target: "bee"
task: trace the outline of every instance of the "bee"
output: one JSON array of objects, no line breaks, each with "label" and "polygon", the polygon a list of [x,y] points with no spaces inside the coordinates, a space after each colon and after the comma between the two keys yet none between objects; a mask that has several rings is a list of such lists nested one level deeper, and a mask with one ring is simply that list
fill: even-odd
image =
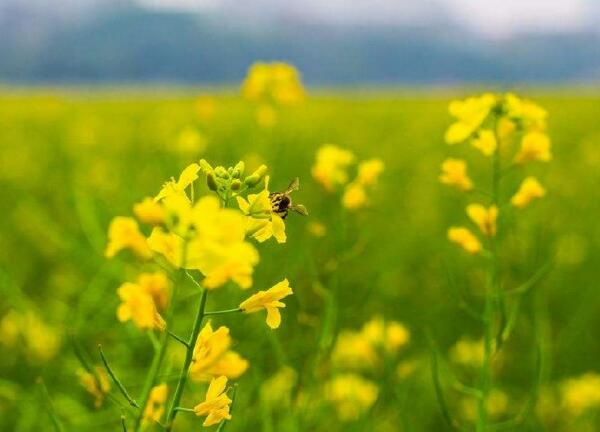
[{"label": "bee", "polygon": [[299,178],[295,178],[284,192],[273,192],[268,195],[271,202],[272,211],[283,219],[286,218],[290,210],[302,215],[307,216],[308,212],[305,206],[300,204],[294,205],[290,196],[292,192],[299,189]]}]

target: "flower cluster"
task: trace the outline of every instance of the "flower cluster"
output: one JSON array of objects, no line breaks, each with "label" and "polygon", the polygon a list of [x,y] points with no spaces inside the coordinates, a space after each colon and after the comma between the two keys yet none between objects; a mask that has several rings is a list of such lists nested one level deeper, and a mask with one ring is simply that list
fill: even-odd
[{"label": "flower cluster", "polygon": [[[362,161],[357,164],[355,155],[351,152],[331,144],[325,144],[316,152],[316,159],[312,169],[312,174],[315,180],[319,183],[329,192],[334,192],[343,187],[343,194],[341,200],[343,206],[351,211],[364,207],[368,204],[368,193],[370,189],[377,185],[378,180],[385,167],[383,162],[379,159],[371,159]],[[349,169],[356,165],[356,177],[350,182]]]},{"label": "flower cluster", "polygon": [[376,400],[379,390],[375,383],[361,376],[358,372],[373,374],[381,370],[385,363],[395,360],[399,351],[410,342],[410,332],[402,323],[394,321],[386,321],[381,317],[375,317],[363,325],[359,331],[345,330],[339,334],[330,359],[335,369],[342,372],[326,383],[324,392],[326,397],[336,408],[339,418],[344,421],[354,420],[370,409]]},{"label": "flower cluster", "polygon": [[259,125],[263,127],[269,127],[275,124],[277,117],[277,113],[274,107],[279,106],[293,105],[297,104],[303,100],[305,96],[305,91],[301,81],[300,75],[296,68],[291,65],[282,62],[266,63],[259,62],[252,65],[242,85],[242,93],[245,98],[259,104],[256,113],[256,118]]},{"label": "flower cluster", "polygon": [[[548,162],[552,158],[550,140],[546,133],[546,111],[532,102],[519,98],[513,94],[497,95],[487,93],[480,96],[452,102],[448,111],[456,119],[446,132],[445,139],[448,144],[454,145],[467,141],[487,157],[493,157],[495,166],[508,165],[507,169],[521,166],[528,162],[537,161]],[[499,214],[499,204],[496,195],[495,201],[487,205],[479,203],[471,203],[466,208],[467,216],[485,238],[496,237]],[[469,176],[466,163],[463,159],[447,158],[441,166],[440,182],[464,192],[475,191],[474,182]],[[509,201],[514,208],[521,209],[530,204],[532,200],[543,197],[546,191],[535,177],[528,176],[522,182]],[[483,251],[482,241],[467,227],[451,227],[448,231],[448,239],[473,255]],[[516,140],[520,141],[520,148],[515,152],[511,152],[511,144]],[[501,172],[498,172],[494,187],[497,188]]]},{"label": "flower cluster", "polygon": [[57,330],[47,324],[37,315],[33,311],[19,312],[11,308],[0,321],[0,346],[13,350],[21,350],[27,360],[33,363],[46,362],[53,358],[57,353],[61,344],[61,337]]},{"label": "flower cluster", "polygon": [[[169,392],[165,384],[156,385],[143,394],[139,422],[160,422],[165,415],[169,424],[173,422],[187,377],[195,381],[211,381],[205,401],[188,410],[206,418],[204,425],[209,426],[231,418],[227,380],[239,378],[249,368],[249,362],[231,348],[232,340],[229,329],[225,325],[214,329],[210,321],[201,326],[205,313],[207,293],[233,283],[244,290],[252,287],[254,270],[260,259],[255,239],[259,244],[272,237],[279,243],[286,242],[285,225],[281,212],[288,210],[275,205],[269,187],[267,167],[263,165],[253,172],[245,175],[245,164],[239,161],[234,167],[211,166],[205,159],[186,167],[179,176],[166,182],[154,197],[148,197],[133,206],[134,217],[117,217],[110,223],[106,256],[110,258],[127,249],[140,260],[153,262],[163,270],[138,275],[135,281],[124,283],[116,290],[121,302],[117,310],[117,319],[122,322],[130,321],[141,330],[155,330],[161,332],[163,346],[170,336],[184,344],[187,350],[186,359],[169,411],[165,410]],[[185,341],[171,332],[171,322],[177,281],[192,278],[201,293],[200,309],[190,341]],[[266,323],[273,330],[281,325],[280,309],[286,307],[282,300],[294,292],[285,279],[266,290],[261,290],[242,301],[237,308],[211,312],[215,314],[266,312]],[[103,385],[86,377],[84,384],[97,400],[108,390]],[[207,187],[215,195],[195,196],[200,174],[204,175]],[[262,183],[260,191],[250,193]],[[155,382],[156,376],[151,376],[148,382]],[[149,226],[142,229],[138,223]],[[294,206],[305,211],[304,206]]]}]

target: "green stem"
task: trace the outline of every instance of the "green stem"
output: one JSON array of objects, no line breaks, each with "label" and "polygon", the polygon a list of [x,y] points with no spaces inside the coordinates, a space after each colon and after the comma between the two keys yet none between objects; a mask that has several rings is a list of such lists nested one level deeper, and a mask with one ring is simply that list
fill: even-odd
[{"label": "green stem", "polygon": [[[478,400],[476,432],[484,432],[487,428],[487,419],[488,415],[486,407],[486,403],[490,392],[492,388],[492,359],[494,347],[494,322],[496,313],[498,280],[498,263],[497,234],[489,238],[490,255],[488,275],[488,282],[486,287],[484,315],[483,317],[484,331],[484,353],[480,376],[480,386],[481,398]],[[492,192],[491,196],[492,204],[498,207],[500,191],[501,164],[500,145],[500,141],[497,132],[497,119],[494,125],[494,133],[498,146],[493,155],[492,166],[492,183],[491,188]]]},{"label": "green stem", "polygon": [[195,413],[194,409],[190,408],[180,407],[175,407],[174,410],[176,411]]},{"label": "green stem", "polygon": [[131,397],[124,386],[121,382],[117,377],[110,366],[103,352],[101,345],[98,345],[99,352],[103,363],[109,375],[113,381],[117,386],[123,395],[128,401],[130,405],[136,408],[139,408],[139,406],[135,400]]},{"label": "green stem", "polygon": [[157,377],[159,372],[167,350],[169,335],[168,329],[172,326],[178,287],[182,284],[183,280],[188,273],[185,269],[185,264],[187,260],[187,240],[182,243],[182,264],[177,281],[173,284],[173,288],[170,295],[169,304],[165,317],[167,324],[167,328],[162,332],[158,351],[156,351],[140,397],[141,403],[141,408],[136,420],[134,428],[134,432],[138,432],[142,424],[145,408],[148,402],[151,391],[157,381]]},{"label": "green stem", "polygon": [[170,331],[167,331],[167,332],[171,337],[185,346],[188,347],[188,345],[187,341],[183,340],[182,338],[178,336],[174,333]]},{"label": "green stem", "polygon": [[240,308],[236,308],[232,309],[216,311],[213,311],[205,312],[204,315],[207,316],[219,315],[233,313],[242,312],[242,309]]},{"label": "green stem", "polygon": [[197,313],[188,343],[184,364],[181,370],[177,386],[167,416],[166,432],[171,430],[178,411],[174,408],[178,407],[180,402],[187,379],[192,361],[194,350],[203,319],[205,315],[205,310],[208,290],[205,289],[202,293]]}]

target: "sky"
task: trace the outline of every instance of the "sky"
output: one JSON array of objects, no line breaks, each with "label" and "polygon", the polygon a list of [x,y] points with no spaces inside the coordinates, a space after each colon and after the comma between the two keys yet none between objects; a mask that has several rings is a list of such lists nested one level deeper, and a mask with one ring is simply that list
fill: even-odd
[{"label": "sky", "polygon": [[524,32],[567,32],[600,26],[600,0],[135,0],[151,7],[231,13],[250,14],[255,17],[286,16],[344,24],[366,23],[373,24],[391,24],[452,22],[488,37],[501,38]]}]

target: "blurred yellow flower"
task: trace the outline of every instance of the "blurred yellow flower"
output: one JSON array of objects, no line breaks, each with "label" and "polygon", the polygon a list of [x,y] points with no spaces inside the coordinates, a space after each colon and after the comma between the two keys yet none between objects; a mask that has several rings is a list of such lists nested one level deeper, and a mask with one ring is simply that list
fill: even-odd
[{"label": "blurred yellow flower", "polygon": [[222,326],[214,331],[209,321],[200,332],[193,353],[193,360],[190,369],[190,375],[194,380],[203,381],[209,380],[211,377],[221,375],[231,378],[236,378],[242,375],[248,369],[248,362],[236,353],[229,350],[231,343],[231,338],[228,327]]},{"label": "blurred yellow flower", "polygon": [[489,156],[493,155],[497,148],[497,141],[493,131],[485,129],[487,130],[481,130],[477,136],[471,142],[473,146],[482,152],[485,156]]},{"label": "blurred yellow flower", "polygon": [[504,103],[507,115],[509,118],[517,120],[524,124],[525,128],[530,129],[530,128],[541,129],[545,128],[545,124],[547,116],[547,111],[536,104],[525,99],[521,99],[512,93],[507,93],[504,98]]},{"label": "blurred yellow flower", "polygon": [[378,316],[364,324],[360,334],[371,344],[376,347],[382,347],[387,351],[393,353],[397,352],[402,347],[406,345],[410,340],[410,332],[402,323],[395,321],[386,322],[382,317]]},{"label": "blurred yellow flower", "polygon": [[277,111],[269,104],[260,104],[256,109],[256,114],[255,112],[256,120],[257,124],[263,128],[270,128],[274,126],[277,122]]},{"label": "blurred yellow flower", "polygon": [[285,105],[292,105],[302,101],[304,98],[305,92],[301,82],[299,73],[293,66],[282,62],[264,63],[258,62],[251,66],[245,79],[242,85],[242,93],[246,99],[254,101],[271,101],[278,104]]},{"label": "blurred yellow flower", "polygon": [[227,377],[221,376],[211,380],[205,397],[205,401],[195,406],[194,411],[197,416],[207,416],[202,426],[207,427],[220,423],[224,419],[231,420],[230,407],[232,401],[226,394]]},{"label": "blurred yellow flower", "polygon": [[327,232],[327,228],[326,227],[323,223],[316,221],[312,221],[307,224],[307,229],[310,234],[315,237],[323,237],[325,236]]},{"label": "blurred yellow flower", "polygon": [[266,322],[271,329],[275,329],[279,327],[281,322],[281,315],[278,308],[284,308],[285,304],[279,300],[293,294],[292,290],[289,286],[289,280],[285,279],[264,292],[260,291],[241,303],[239,307],[246,313],[251,313],[266,309],[267,313]]},{"label": "blurred yellow flower", "polygon": [[214,116],[216,109],[216,103],[214,98],[209,96],[201,96],[196,99],[195,105],[195,109],[198,116],[201,120],[210,120]]},{"label": "blurred yellow flower", "polygon": [[153,225],[159,225],[165,222],[165,212],[163,208],[159,203],[155,202],[153,198],[147,197],[142,202],[134,204],[133,210],[134,214],[139,221],[146,224]]},{"label": "blurred yellow flower", "polygon": [[[496,389],[492,389],[487,397],[485,405],[487,414],[492,418],[498,418],[507,412],[508,406],[508,396],[503,391]],[[477,401],[471,398],[463,399],[462,404],[463,415],[467,419],[474,421],[477,417]]]},{"label": "blurred yellow flower", "polygon": [[600,407],[600,375],[593,372],[589,372],[578,377],[565,380],[561,385],[560,390],[561,394],[562,406],[571,416],[578,416],[584,413],[588,409]]},{"label": "blurred yellow flower", "polygon": [[142,259],[150,259],[152,256],[152,252],[148,246],[146,239],[139,230],[138,224],[133,218],[127,217],[115,217],[111,222],[108,231],[108,243],[105,252],[105,256],[109,258],[113,257],[121,250],[129,249]]},{"label": "blurred yellow flower", "polygon": [[355,210],[365,206],[368,201],[367,194],[363,185],[357,182],[353,182],[346,186],[344,193],[342,197],[342,205],[346,208],[350,210]]},{"label": "blurred yellow flower", "polygon": [[468,252],[472,254],[479,253],[482,249],[482,245],[478,238],[470,231],[466,228],[462,227],[450,227],[447,234],[449,240],[456,243]]},{"label": "blurred yellow flower", "polygon": [[498,208],[494,205],[487,208],[480,204],[471,204],[466,207],[466,212],[468,216],[479,228],[482,233],[486,236],[491,237],[496,235],[497,227]]},{"label": "blurred yellow flower", "polygon": [[264,242],[273,236],[278,243],[285,243],[287,239],[285,231],[285,223],[281,217],[272,211],[272,205],[268,188],[269,180],[268,175],[265,179],[265,188],[257,194],[249,194],[246,199],[240,196],[236,197],[240,209],[248,218],[247,233],[260,242]]},{"label": "blurred yellow flower", "polygon": [[371,408],[377,399],[379,390],[376,384],[357,375],[351,374],[344,374],[336,377],[325,384],[324,389],[325,398],[329,401],[334,404],[339,418],[343,421],[348,421],[357,420]]},{"label": "blurred yellow flower", "polygon": [[462,337],[451,347],[449,355],[451,360],[456,363],[466,366],[478,367],[482,364],[484,356],[484,345],[482,340],[474,340],[468,337]]},{"label": "blurred yellow flower", "polygon": [[21,348],[27,359],[31,362],[46,362],[53,358],[57,353],[61,344],[61,337],[58,331],[48,325],[31,310],[21,313],[15,310],[9,310],[4,316],[0,322],[0,343],[8,348],[14,349]]},{"label": "blurred yellow flower", "polygon": [[182,172],[177,182],[173,179],[165,183],[154,200],[159,201],[167,197],[175,195],[183,196],[187,198],[187,195],[185,191],[198,177],[198,172],[200,168],[199,164],[193,163],[186,167]]},{"label": "blurred yellow flower", "polygon": [[359,163],[358,168],[358,172],[356,182],[362,185],[367,186],[371,186],[376,184],[380,175],[384,170],[385,164],[379,159],[371,159]]},{"label": "blurred yellow flower", "polygon": [[180,131],[175,142],[174,150],[183,153],[188,153],[192,155],[198,154],[204,151],[207,145],[207,139],[197,128],[189,126]]},{"label": "blurred yellow flower", "polygon": [[314,178],[317,182],[321,183],[324,188],[329,191],[334,191],[337,187],[345,184],[348,180],[347,167],[354,162],[355,158],[352,152],[340,148],[331,144],[325,144],[317,150],[315,165],[314,163],[311,171]]},{"label": "blurred yellow flower", "polygon": [[364,336],[364,334],[346,330],[339,333],[333,350],[331,356],[332,361],[334,365],[341,368],[356,369],[368,369],[376,366],[379,361],[376,351],[369,339]]},{"label": "blurred yellow flower", "polygon": [[442,174],[439,177],[440,182],[447,185],[455,187],[463,191],[468,191],[473,188],[473,184],[467,173],[467,166],[465,161],[458,159],[447,158],[441,165]]},{"label": "blurred yellow flower", "polygon": [[482,124],[486,119],[497,101],[497,99],[493,94],[487,93],[477,97],[470,97],[464,100],[457,100],[450,103],[449,108],[449,112],[457,121],[450,126],[445,135],[445,141],[449,144],[456,144],[464,141],[472,135]]},{"label": "blurred yellow flower", "polygon": [[165,309],[167,305],[169,292],[169,281],[167,275],[164,273],[159,271],[152,273],[141,273],[138,277],[137,282],[142,288],[145,291],[151,296],[158,309]]},{"label": "blurred yellow flower", "polygon": [[117,309],[117,317],[119,321],[124,322],[131,320],[139,329],[152,329],[165,330],[166,324],[158,312],[152,296],[143,288],[137,284],[126,282],[119,287],[117,292],[122,302]]},{"label": "blurred yellow flower", "polygon": [[532,131],[523,136],[521,143],[521,147],[515,158],[515,163],[524,163],[537,160],[546,162],[550,161],[552,157],[550,149],[550,140],[547,134],[537,131]]},{"label": "blurred yellow flower", "polygon": [[545,196],[546,191],[535,177],[528,177],[524,179],[515,195],[511,199],[511,204],[518,208],[524,208],[531,203],[531,201],[537,198],[541,198]]},{"label": "blurred yellow flower", "polygon": [[165,404],[167,400],[168,390],[168,385],[164,383],[153,387],[150,392],[146,407],[144,411],[143,418],[144,423],[160,422],[165,410]]},{"label": "blurred yellow flower", "polygon": [[78,370],[77,373],[80,384],[84,387],[86,391],[94,397],[94,404],[95,408],[101,408],[105,396],[110,390],[110,384],[105,369],[97,366],[95,369],[95,375],[85,370]]}]

